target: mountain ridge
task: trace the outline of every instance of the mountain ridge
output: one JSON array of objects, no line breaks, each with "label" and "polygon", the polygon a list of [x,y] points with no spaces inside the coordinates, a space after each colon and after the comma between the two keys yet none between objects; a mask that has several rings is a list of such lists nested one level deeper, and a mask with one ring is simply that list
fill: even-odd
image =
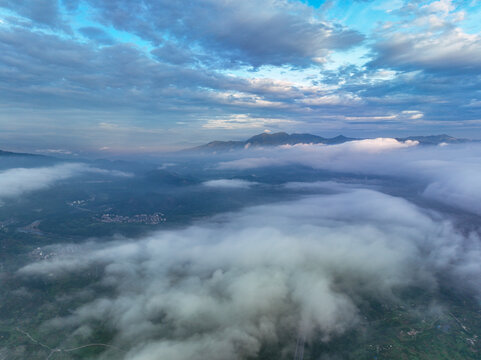
[{"label": "mountain ridge", "polygon": [[[366,138],[352,138],[340,135],[330,138],[320,136],[307,133],[295,133],[289,134],[285,132],[269,133],[264,132],[253,136],[246,140],[214,141],[186,150],[187,151],[202,151],[206,152],[227,151],[237,150],[252,147],[291,145],[302,144],[323,144],[330,145],[339,144],[350,141],[368,139]],[[452,144],[471,142],[472,140],[453,137],[445,134],[438,135],[414,136],[400,137],[394,138],[399,141],[406,141],[408,140],[417,141],[422,145],[438,145],[443,143]]]},{"label": "mountain ridge", "polygon": [[10,151],[0,150],[0,156],[12,156],[18,157],[16,156],[27,157],[47,157],[44,155],[27,153],[12,152]]}]

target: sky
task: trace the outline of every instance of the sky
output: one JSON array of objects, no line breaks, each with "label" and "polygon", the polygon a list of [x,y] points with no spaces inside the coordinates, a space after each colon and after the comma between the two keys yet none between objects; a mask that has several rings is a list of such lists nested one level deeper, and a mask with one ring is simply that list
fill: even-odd
[{"label": "sky", "polygon": [[386,137],[446,133],[458,137],[481,138],[481,1],[325,0],[300,1],[292,0],[199,0],[195,1],[139,0],[0,0],[0,148],[42,153],[97,154],[148,153],[174,150],[201,144],[216,139],[243,139],[264,131],[308,132],[323,136]]}]

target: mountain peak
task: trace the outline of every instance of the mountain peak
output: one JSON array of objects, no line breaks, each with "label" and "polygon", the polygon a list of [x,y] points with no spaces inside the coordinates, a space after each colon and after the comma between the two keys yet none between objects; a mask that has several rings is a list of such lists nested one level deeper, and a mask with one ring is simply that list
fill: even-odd
[{"label": "mountain peak", "polygon": [[252,145],[275,145],[281,142],[288,140],[290,135],[285,132],[271,133],[264,133],[266,132],[259,134],[252,137],[247,140],[246,143],[250,143]]},{"label": "mountain peak", "polygon": [[196,150],[213,152],[218,151],[226,151],[239,150],[246,147],[252,147],[290,145],[294,145],[303,143],[306,144],[317,144],[321,143],[328,144],[337,144],[356,139],[350,138],[340,135],[334,138],[326,138],[311,134],[303,133],[301,134],[297,133],[289,134],[285,132],[281,132],[271,133],[265,132],[253,136],[244,141],[213,141],[201,146],[194,148]]}]

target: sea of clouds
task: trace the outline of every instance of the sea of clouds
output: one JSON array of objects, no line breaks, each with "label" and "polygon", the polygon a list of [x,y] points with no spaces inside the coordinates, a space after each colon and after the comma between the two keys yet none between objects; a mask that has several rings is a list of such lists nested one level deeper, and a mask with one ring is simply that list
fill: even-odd
[{"label": "sea of clouds", "polygon": [[[123,238],[90,240],[76,247],[74,252],[61,251],[66,245],[50,246],[58,255],[48,260],[29,263],[18,271],[19,276],[53,282],[101,269],[99,281],[79,290],[79,303],[69,315],[52,319],[45,326],[64,331],[72,336],[88,338],[100,322],[115,333],[114,344],[126,351],[107,350],[102,357],[138,360],[171,359],[180,360],[195,359],[234,360],[255,357],[263,345],[276,346],[283,358],[291,357],[297,334],[303,334],[308,340],[327,341],[361,325],[364,318],[361,309],[363,302],[374,300],[389,304],[400,304],[402,291],[414,286],[434,293],[448,282],[449,286],[480,297],[481,259],[481,242],[478,229],[459,229],[448,214],[416,205],[408,200],[358,185],[327,182],[285,184],[286,188],[328,189],[329,193],[300,196],[295,200],[245,208],[240,211],[222,214],[181,229],[156,232],[138,239]],[[480,164],[481,147],[477,145],[427,147],[384,139],[330,146],[310,145],[249,151],[247,157],[221,163],[218,167],[234,169],[295,164],[349,173],[386,175],[426,184],[421,196],[433,198],[477,216],[481,213]],[[221,180],[202,185],[249,189],[249,183]],[[106,289],[97,295],[94,289]]]},{"label": "sea of clouds", "polygon": [[424,196],[481,216],[481,143],[451,144],[443,144],[436,146],[422,146],[416,141],[401,142],[395,139],[387,138],[372,139],[353,141],[337,145],[307,144],[252,150],[236,159],[218,163],[217,168],[222,169],[235,169],[242,170],[266,167],[273,167],[295,165],[302,165],[314,168],[344,173],[365,175],[390,176],[410,182],[419,182],[425,185]]}]

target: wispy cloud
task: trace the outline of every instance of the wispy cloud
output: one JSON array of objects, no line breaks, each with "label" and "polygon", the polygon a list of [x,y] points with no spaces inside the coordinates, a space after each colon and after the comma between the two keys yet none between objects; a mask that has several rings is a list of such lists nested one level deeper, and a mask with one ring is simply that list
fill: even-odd
[{"label": "wispy cloud", "polygon": [[237,115],[232,115],[225,119],[209,119],[203,126],[204,128],[213,129],[242,129],[249,128],[256,129],[270,127],[278,127],[293,126],[301,122],[293,120],[285,119],[263,118],[250,117],[249,115],[241,114],[235,114]]},{"label": "wispy cloud", "polygon": [[203,185],[209,187],[213,188],[228,189],[246,189],[251,187],[252,186],[258,184],[255,182],[238,179],[217,179],[215,180],[210,180],[203,183]]}]

